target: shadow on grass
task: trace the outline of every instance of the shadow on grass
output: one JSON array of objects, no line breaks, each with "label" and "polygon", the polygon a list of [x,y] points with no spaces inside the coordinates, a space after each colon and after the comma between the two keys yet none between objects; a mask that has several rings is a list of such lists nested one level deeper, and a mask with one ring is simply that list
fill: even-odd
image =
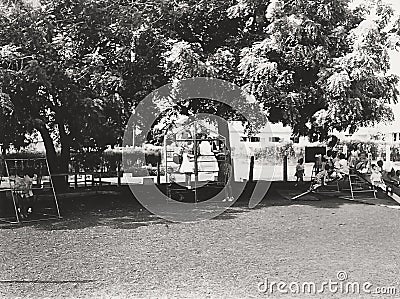
[{"label": "shadow on grass", "polygon": [[[60,208],[63,219],[56,221],[48,221],[26,224],[39,230],[77,230],[81,229],[101,226],[116,229],[127,229],[132,230],[140,227],[152,225],[168,225],[169,221],[152,214],[143,207],[132,195],[129,191],[124,190],[118,195],[94,195],[85,197],[73,198],[64,198],[59,200]],[[274,184],[263,197],[262,201],[253,209],[248,208],[248,204],[254,188],[254,184],[248,183],[243,193],[237,201],[222,214],[212,219],[216,221],[233,219],[244,213],[247,213],[255,209],[263,209],[278,206],[289,206],[298,205],[311,206],[317,208],[325,208],[334,209],[346,204],[361,204],[363,203],[353,202],[340,198],[334,194],[329,196],[317,194],[310,197],[294,201],[288,200],[294,195],[302,192],[301,188],[295,189],[290,183],[286,185],[281,183]],[[220,203],[214,203],[208,206],[204,213],[211,211],[215,205]],[[1,225],[0,229],[14,228],[19,226]]]}]

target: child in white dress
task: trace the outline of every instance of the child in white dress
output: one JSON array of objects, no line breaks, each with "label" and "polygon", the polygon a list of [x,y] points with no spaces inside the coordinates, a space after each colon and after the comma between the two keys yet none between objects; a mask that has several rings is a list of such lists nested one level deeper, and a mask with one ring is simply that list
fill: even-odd
[{"label": "child in white dress", "polygon": [[183,146],[182,149],[182,162],[179,169],[179,172],[185,174],[185,184],[189,190],[190,188],[191,190],[191,176],[194,171],[194,164],[193,145],[191,144],[186,145],[188,146]]},{"label": "child in white dress", "polygon": [[373,186],[380,189],[385,192],[390,194],[392,192],[391,188],[387,186],[383,180],[382,175],[377,166],[377,165],[374,164],[370,167],[372,168],[372,172],[370,178],[371,182]]}]

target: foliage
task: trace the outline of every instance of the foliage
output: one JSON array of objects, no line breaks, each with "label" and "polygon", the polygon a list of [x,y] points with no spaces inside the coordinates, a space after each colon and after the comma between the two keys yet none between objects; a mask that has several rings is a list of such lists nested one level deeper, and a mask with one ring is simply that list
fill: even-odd
[{"label": "foliage", "polygon": [[[179,0],[174,2],[170,2],[162,8],[155,24],[159,29],[165,41],[166,50],[163,55],[165,60],[164,71],[171,82],[175,83],[177,94],[182,87],[178,84],[178,80],[196,77],[207,77],[223,79],[240,85],[240,79],[238,67],[240,49],[244,43],[244,38],[241,29],[243,21],[241,18],[230,18],[226,12],[235,2],[223,0],[193,1]],[[226,120],[245,120],[242,114],[244,110],[249,115],[255,116],[251,120],[255,127],[248,129],[256,130],[264,124],[266,119],[264,114],[258,111],[258,103],[228,98],[236,108],[236,110],[222,103],[213,100],[196,98],[184,101],[175,106],[171,105],[171,111],[163,117],[167,119],[165,127],[170,125],[170,120],[179,114],[188,116],[199,113],[205,113],[219,116]],[[224,136],[228,133],[220,131]]]},{"label": "foliage", "polygon": [[[45,144],[47,156],[54,171],[66,171],[72,150],[83,156],[91,152],[101,152],[109,146],[121,146],[124,130],[128,119],[138,102],[151,92],[167,83],[195,76],[205,76],[228,80],[241,86],[253,96],[252,100],[235,104],[241,111],[234,111],[226,105],[203,99],[192,99],[170,107],[157,120],[164,125],[151,133],[151,139],[160,141],[170,121],[179,114],[210,113],[231,120],[243,120],[241,112],[250,111],[258,128],[266,122],[266,114],[270,121],[290,125],[295,135],[309,136],[313,140],[326,139],[332,129],[354,132],[358,127],[392,119],[393,115],[387,104],[397,102],[397,77],[389,74],[389,61],[388,50],[400,46],[400,20],[396,18],[391,7],[378,0],[363,2],[361,6],[352,9],[347,0],[268,0],[178,0],[174,1],[154,0],[149,1],[101,0],[43,0],[38,7],[18,0],[0,4],[0,142],[24,147],[32,133],[39,132]],[[152,116],[160,112],[160,103],[168,107],[166,99],[161,100],[148,110]],[[135,121],[139,128],[144,119],[137,115]],[[257,112],[260,106],[265,114]],[[57,157],[57,148],[62,150]]]},{"label": "foliage", "polygon": [[325,139],[332,130],[336,129],[340,131],[347,130],[354,132],[358,127],[373,124],[380,121],[391,120],[393,116],[387,104],[397,102],[398,92],[396,88],[398,81],[396,76],[388,74],[389,68],[388,48],[395,35],[387,32],[393,29],[392,9],[380,1],[371,2],[369,7],[352,10],[346,0],[325,0],[303,1],[274,0],[265,6],[262,1],[252,0],[241,0],[229,10],[234,17],[241,16],[248,19],[246,30],[253,31],[258,37],[250,46],[243,49],[241,54],[240,71],[245,81],[245,88],[257,98],[269,113],[269,119],[273,122],[280,122],[293,128],[294,134],[309,136],[312,140]]}]

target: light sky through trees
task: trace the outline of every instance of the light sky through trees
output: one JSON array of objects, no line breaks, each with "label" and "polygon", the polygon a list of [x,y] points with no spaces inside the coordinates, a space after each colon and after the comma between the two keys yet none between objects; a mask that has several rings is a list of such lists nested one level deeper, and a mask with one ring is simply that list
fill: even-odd
[{"label": "light sky through trees", "polygon": [[[395,74],[400,75],[400,52],[395,52],[393,51],[391,55],[391,59],[392,59],[391,63],[392,71]],[[393,110],[394,113],[396,118],[396,126],[400,128],[400,103],[396,105],[394,105]],[[400,1],[396,0],[385,0],[386,2],[391,4],[400,15]]]},{"label": "light sky through trees", "polygon": [[[387,132],[389,129],[389,131],[395,128],[399,128],[400,131],[400,103],[399,103],[395,105],[391,105],[395,118],[395,122],[390,126],[384,125],[386,124],[379,125],[377,126],[380,132]],[[400,48],[399,51],[392,51],[390,52],[391,60],[391,73],[400,76]],[[389,4],[395,9],[396,13],[396,14],[400,14],[400,1],[398,0],[383,0],[384,3],[388,3]],[[363,0],[355,0],[354,3],[357,4],[365,1]],[[400,85],[399,88],[400,90]]]},{"label": "light sky through trees", "polygon": [[[391,105],[395,116],[395,122],[391,126],[387,126],[387,124],[377,125],[379,131],[383,130],[384,131],[391,130],[396,127],[400,128],[400,103],[395,105]],[[400,76],[400,48],[399,51],[390,51],[391,61],[391,73],[395,74]],[[395,10],[397,14],[400,14],[400,0],[382,0],[383,2],[391,5]],[[357,5],[361,3],[365,2],[365,0],[353,0],[353,5]],[[35,4],[39,4],[39,0],[25,0]],[[400,85],[399,88],[400,90]]]}]

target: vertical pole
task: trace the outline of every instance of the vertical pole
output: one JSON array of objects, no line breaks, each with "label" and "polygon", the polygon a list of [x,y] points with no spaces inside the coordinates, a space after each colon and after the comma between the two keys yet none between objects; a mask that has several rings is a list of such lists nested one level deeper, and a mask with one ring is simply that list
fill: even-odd
[{"label": "vertical pole", "polygon": [[[18,208],[16,203],[15,194],[15,180],[14,183],[14,188],[13,188],[11,183],[10,174],[8,166],[7,160],[5,160],[6,169],[6,173],[9,180],[10,189],[12,197],[15,213],[17,221],[17,223],[19,223],[21,222],[19,218],[18,212]],[[15,164],[16,166],[16,163]]]},{"label": "vertical pole", "polygon": [[39,159],[39,171],[38,180],[38,184],[41,188],[42,186],[42,181],[43,173],[40,161]]},{"label": "vertical pole", "polygon": [[52,176],[52,174],[51,174],[47,159],[45,159],[46,163],[46,165],[49,176],[52,189],[52,191],[53,193],[56,206],[57,213],[59,218],[61,218],[60,212],[59,209],[58,202],[56,194],[54,187]]},{"label": "vertical pole", "polygon": [[198,177],[198,173],[197,148],[197,123],[195,119],[194,126],[194,152],[193,150],[194,156],[194,163],[195,181],[194,191],[195,199],[195,203],[197,203],[198,202],[197,197],[197,191]]},{"label": "vertical pole", "polygon": [[197,123],[195,120],[194,127],[194,163],[195,181],[195,186],[197,186],[198,180],[199,179],[198,174],[198,156],[197,149],[198,145],[197,136]]},{"label": "vertical pole", "polygon": [[386,163],[389,164],[391,157],[391,147],[389,143],[386,143]]},{"label": "vertical pole", "polygon": [[74,169],[75,167],[74,181],[75,189],[79,188],[78,187],[78,176],[79,168],[77,163],[76,162]]},{"label": "vertical pole", "polygon": [[161,167],[159,161],[157,164],[157,185],[160,185],[161,183]]},{"label": "vertical pole", "polygon": [[103,158],[101,158],[100,171],[99,186],[100,187],[104,186],[103,185],[101,181],[101,180],[103,177],[103,169],[104,165],[103,162]]},{"label": "vertical pole", "polygon": [[164,154],[165,170],[165,182],[168,183],[168,157],[167,140],[167,136],[165,133],[164,138]]},{"label": "vertical pole", "polygon": [[288,180],[288,158],[286,152],[283,158],[283,179],[286,183]]},{"label": "vertical pole", "polygon": [[120,187],[121,185],[121,164],[119,160],[117,163],[117,186]]},{"label": "vertical pole", "polygon": [[135,148],[136,131],[136,123],[133,124],[132,133],[132,147]]},{"label": "vertical pole", "polygon": [[254,178],[254,163],[255,159],[254,156],[251,156],[250,162],[249,177],[249,182],[253,182]]}]

